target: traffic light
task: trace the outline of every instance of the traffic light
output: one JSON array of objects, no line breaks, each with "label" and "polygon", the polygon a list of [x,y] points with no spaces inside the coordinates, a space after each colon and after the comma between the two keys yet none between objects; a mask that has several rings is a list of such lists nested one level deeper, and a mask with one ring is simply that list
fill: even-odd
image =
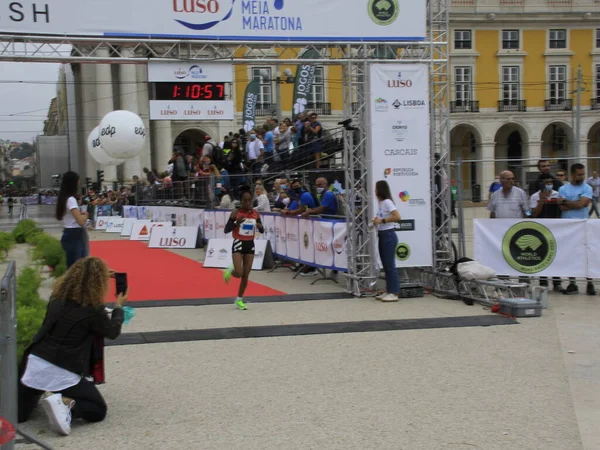
[{"label": "traffic light", "polygon": [[86,177],[85,181],[86,189],[89,190],[91,189],[92,185],[92,178],[90,177]]},{"label": "traffic light", "polygon": [[104,182],[104,170],[97,170],[97,182],[99,187],[101,187],[103,182]]}]

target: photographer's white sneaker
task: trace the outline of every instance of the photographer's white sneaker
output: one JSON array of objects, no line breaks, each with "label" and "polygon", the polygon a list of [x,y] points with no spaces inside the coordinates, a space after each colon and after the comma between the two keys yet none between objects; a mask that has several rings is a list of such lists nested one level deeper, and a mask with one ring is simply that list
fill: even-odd
[{"label": "photographer's white sneaker", "polygon": [[71,410],[63,401],[62,394],[52,394],[41,401],[43,408],[49,419],[50,429],[58,434],[65,436],[69,435],[71,431]]}]

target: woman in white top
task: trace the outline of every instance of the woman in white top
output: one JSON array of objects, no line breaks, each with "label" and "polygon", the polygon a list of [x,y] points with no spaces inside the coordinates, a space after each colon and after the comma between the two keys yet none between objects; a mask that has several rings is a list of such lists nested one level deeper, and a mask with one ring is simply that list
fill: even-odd
[{"label": "woman in white top", "polygon": [[386,287],[386,291],[376,297],[379,301],[392,302],[398,301],[398,294],[400,290],[399,283],[399,277],[395,262],[396,248],[398,244],[398,239],[395,230],[395,223],[402,220],[399,213],[392,198],[390,187],[386,181],[381,180],[376,183],[376,195],[379,206],[378,215],[371,221],[378,229],[378,244],[380,258],[385,272]]},{"label": "woman in white top", "polygon": [[266,194],[263,186],[256,184],[255,191],[256,197],[258,201],[258,205],[254,209],[260,212],[271,212],[271,208],[270,205],[269,200]]},{"label": "woman in white top", "polygon": [[88,213],[81,213],[76,197],[79,189],[80,176],[77,173],[70,171],[64,174],[57,201],[56,212],[56,219],[63,222],[63,234],[61,240],[62,246],[66,253],[67,261],[67,268],[71,267],[77,260],[89,255],[87,232],[84,228],[88,220]]}]

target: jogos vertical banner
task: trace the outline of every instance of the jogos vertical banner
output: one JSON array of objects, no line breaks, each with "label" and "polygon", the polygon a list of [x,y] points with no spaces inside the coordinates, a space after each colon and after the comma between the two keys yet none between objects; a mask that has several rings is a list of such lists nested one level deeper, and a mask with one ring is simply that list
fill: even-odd
[{"label": "jogos vertical banner", "polygon": [[[397,267],[419,267],[432,265],[432,233],[430,156],[429,103],[429,79],[428,66],[423,64],[372,64],[370,71],[370,111],[371,115],[370,138],[372,153],[370,170],[373,177],[373,198],[375,194],[375,183],[380,180],[386,180],[390,186],[393,199],[404,222],[397,227],[399,242],[396,252]],[[371,202],[371,212],[373,217],[378,213],[378,202]]]}]

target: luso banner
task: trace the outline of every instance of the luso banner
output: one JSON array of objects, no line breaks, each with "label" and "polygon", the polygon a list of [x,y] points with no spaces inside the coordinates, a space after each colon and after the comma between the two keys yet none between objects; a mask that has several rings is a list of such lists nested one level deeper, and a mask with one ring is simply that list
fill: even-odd
[{"label": "luso banner", "polygon": [[[376,181],[383,180],[388,182],[395,203],[403,220],[397,227],[399,243],[396,249],[396,267],[420,267],[432,265],[432,233],[429,112],[429,85],[428,66],[423,64],[372,64],[370,72],[371,112],[370,139],[372,148],[371,169],[373,184],[372,190],[374,198]],[[377,215],[378,205],[375,201],[371,203],[371,217]]]},{"label": "luso banner", "polygon": [[116,0],[87,1],[77,0],[46,0],[42,2],[0,2],[0,33],[49,34],[66,36],[96,35],[153,38],[164,37],[202,39],[275,41],[423,41],[426,35],[426,2],[411,0],[225,0]]}]

